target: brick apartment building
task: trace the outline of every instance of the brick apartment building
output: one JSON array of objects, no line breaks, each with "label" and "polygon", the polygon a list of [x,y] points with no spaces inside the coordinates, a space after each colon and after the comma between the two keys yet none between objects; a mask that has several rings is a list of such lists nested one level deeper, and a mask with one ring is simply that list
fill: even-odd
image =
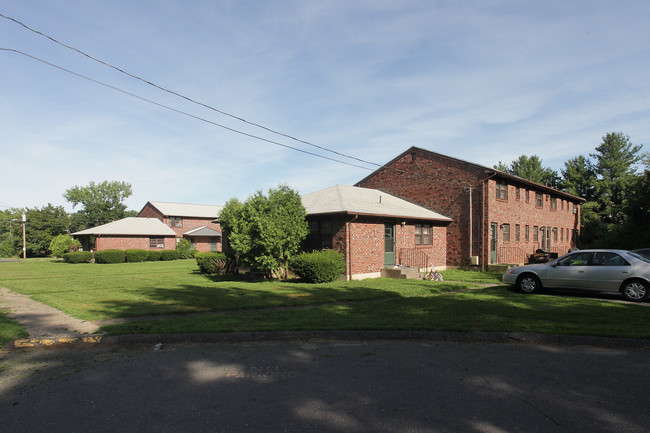
[{"label": "brick apartment building", "polygon": [[149,201],[145,205],[137,217],[152,218],[157,218],[174,231],[177,238],[185,238],[190,240],[196,250],[201,252],[222,251],[222,235],[218,217],[224,206]]},{"label": "brick apartment building", "polygon": [[384,269],[400,265],[418,268],[423,270],[432,266],[445,270],[447,250],[446,234],[450,219],[423,207],[378,190],[339,185],[301,196],[306,211],[310,231],[304,245],[305,250],[335,249],[342,253],[346,260],[346,279],[358,279],[381,276]]},{"label": "brick apartment building", "polygon": [[374,188],[413,202],[447,216],[452,220],[447,229],[447,264],[451,266],[476,265],[483,267],[489,264],[504,263],[524,263],[538,250],[562,255],[578,244],[580,225],[580,213],[582,198],[493,169],[413,146],[356,184],[361,187]]},{"label": "brick apartment building", "polygon": [[137,217],[130,217],[71,234],[80,240],[84,250],[127,249],[143,249],[150,250],[175,249],[177,243],[182,237],[191,241],[197,251],[222,251],[222,236],[220,226],[216,219],[223,206],[160,202],[147,202]]}]

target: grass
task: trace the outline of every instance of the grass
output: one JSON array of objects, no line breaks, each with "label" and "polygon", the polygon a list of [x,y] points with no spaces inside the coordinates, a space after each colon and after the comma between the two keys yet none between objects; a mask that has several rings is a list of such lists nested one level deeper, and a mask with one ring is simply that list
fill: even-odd
[{"label": "grass", "polygon": [[22,327],[2,313],[0,311],[0,347],[2,347],[7,343],[14,340],[28,337],[28,334]]},{"label": "grass", "polygon": [[[256,331],[273,330],[426,330],[504,332],[510,331],[639,338],[650,339],[650,329],[647,325],[647,307],[609,302],[588,297],[530,296],[516,293],[499,284],[502,274],[455,271],[443,271],[445,282],[379,279],[310,285],[294,282],[263,282],[235,281],[202,275],[193,261],[129,263],[116,265],[68,264],[53,260],[29,260],[23,263],[0,263],[0,284],[85,320],[97,320],[143,316],[160,316],[159,320],[136,321],[103,326],[101,331],[112,334]],[[480,290],[466,290],[480,283],[497,284]],[[186,313],[216,313],[205,315],[190,315]],[[165,318],[180,313],[183,317]]]}]

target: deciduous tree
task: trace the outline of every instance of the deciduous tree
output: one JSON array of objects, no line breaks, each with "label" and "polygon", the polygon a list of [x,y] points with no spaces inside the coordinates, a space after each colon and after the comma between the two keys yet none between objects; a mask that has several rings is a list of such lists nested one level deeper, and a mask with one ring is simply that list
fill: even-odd
[{"label": "deciduous tree", "polygon": [[293,255],[297,253],[301,243],[308,233],[308,228],[306,220],[306,211],[297,192],[284,185],[274,189],[270,189],[265,196],[260,190],[243,203],[235,199],[229,201],[220,214],[220,221],[227,238],[228,246],[236,255],[242,264],[251,266],[268,271],[271,276],[278,278],[286,278],[289,262]]}]

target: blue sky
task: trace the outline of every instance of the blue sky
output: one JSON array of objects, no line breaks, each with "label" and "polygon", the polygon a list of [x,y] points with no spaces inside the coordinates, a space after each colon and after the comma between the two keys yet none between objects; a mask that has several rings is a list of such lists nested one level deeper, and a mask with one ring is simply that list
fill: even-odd
[{"label": "blue sky", "polygon": [[[567,159],[592,153],[607,132],[625,132],[635,144],[650,145],[650,1],[410,1],[244,0],[32,1],[6,0],[0,12],[54,38],[135,75],[213,107],[308,142],[381,165],[413,145],[488,166],[516,159],[520,155],[539,155],[545,165],[559,171]],[[13,52],[0,51],[0,169],[3,179],[0,207],[41,207],[50,203],[72,209],[62,196],[68,187],[115,179],[131,183],[134,193],[125,203],[137,211],[149,200],[223,205],[231,197],[243,198],[283,183],[305,194],[337,184],[355,184],[375,168],[254,127],[166,93],[91,60],[5,19],[0,17],[0,47],[14,49],[202,119],[366,168],[338,163],[244,136],[100,85]]]}]

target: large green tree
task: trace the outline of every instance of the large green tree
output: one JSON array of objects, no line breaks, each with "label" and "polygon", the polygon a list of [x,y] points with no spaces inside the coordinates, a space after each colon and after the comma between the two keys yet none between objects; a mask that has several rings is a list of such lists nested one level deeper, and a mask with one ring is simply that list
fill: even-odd
[{"label": "large green tree", "polygon": [[73,231],[77,231],[97,226],[121,219],[132,214],[126,210],[126,205],[122,202],[132,194],[131,184],[121,181],[106,181],[99,183],[92,181],[86,187],[74,186],[66,191],[63,197],[75,207],[81,204],[81,209],[71,215],[71,227]]},{"label": "large green tree", "polygon": [[521,155],[509,165],[499,162],[494,168],[501,171],[524,178],[525,179],[552,187],[557,187],[559,184],[560,178],[557,172],[548,167],[543,167],[542,160],[536,155],[529,156]]},{"label": "large green tree", "polygon": [[580,155],[565,162],[565,168],[561,170],[562,176],[561,188],[565,191],[569,193],[585,199],[585,200],[590,201],[594,199],[596,195],[596,183],[597,179],[595,170],[590,160],[584,156]]},{"label": "large green tree", "polygon": [[268,190],[268,196],[259,191],[242,203],[235,199],[231,199],[225,206],[220,215],[220,222],[228,241],[228,246],[236,255],[240,263],[267,271],[272,277],[285,279],[287,275],[289,261],[299,250],[301,243],[308,234],[308,227],[306,219],[306,211],[297,192],[285,185],[281,185],[277,188]]},{"label": "large green tree", "polygon": [[620,224],[625,220],[625,209],[630,192],[637,173],[637,165],[641,160],[640,151],[643,145],[633,145],[629,137],[621,132],[606,133],[601,144],[595,149],[596,153],[589,155],[596,160],[594,166],[598,181],[596,187],[597,199],[599,203],[599,213],[604,222]]}]

